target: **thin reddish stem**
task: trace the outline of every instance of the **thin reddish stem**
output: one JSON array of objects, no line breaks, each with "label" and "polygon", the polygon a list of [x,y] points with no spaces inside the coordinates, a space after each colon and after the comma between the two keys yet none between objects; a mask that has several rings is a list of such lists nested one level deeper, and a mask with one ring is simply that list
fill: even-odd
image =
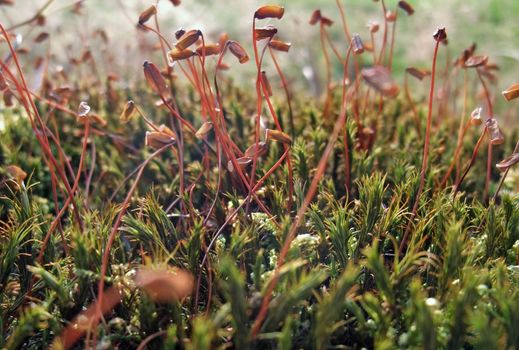
[{"label": "thin reddish stem", "polygon": [[381,65],[382,64],[385,57],[385,53],[387,44],[388,30],[388,22],[386,17],[387,9],[384,0],[381,0],[381,4],[383,12],[384,23],[384,27],[383,40],[378,59],[377,64]]},{"label": "thin reddish stem", "polygon": [[398,16],[398,11],[395,11],[396,17],[392,25],[392,32],[391,37],[390,50],[388,64],[388,68],[391,72],[392,68],[393,60],[394,47],[395,41],[396,27]]},{"label": "thin reddish stem", "polygon": [[481,144],[487,131],[487,128],[485,127],[480,136],[475,146],[469,163],[464,172],[456,184],[456,185],[453,192],[454,192],[453,196],[455,197],[458,192],[461,185],[466,176],[471,168],[474,164]]},{"label": "thin reddish stem", "polygon": [[272,48],[268,47],[277,72],[281,80],[287,101],[289,116],[289,120],[292,138],[294,138],[295,134],[295,128],[293,115],[293,111],[291,101],[291,97],[290,92],[288,87],[288,83],[280,67]]},{"label": "thin reddish stem", "polygon": [[458,141],[453,159],[452,160],[447,171],[442,180],[440,186],[440,188],[444,188],[460,156],[463,144],[463,138],[471,124],[469,119],[465,125],[460,132],[458,139]]},{"label": "thin reddish stem", "polygon": [[[483,196],[485,203],[488,203],[489,190],[491,178],[493,146],[489,138],[487,149],[487,163],[485,183],[484,192]],[[487,117],[487,119],[494,117],[493,108],[489,90],[480,72],[479,68],[476,68],[477,73],[484,90],[488,108],[489,114]]]},{"label": "thin reddish stem", "polygon": [[340,4],[340,0],[336,0],[336,3],[339,10],[342,24],[343,28],[343,30],[348,41],[349,42],[351,42],[352,38],[350,33],[348,27],[347,23],[344,9],[341,3]]},{"label": "thin reddish stem", "polygon": [[415,217],[416,217],[421,195],[425,185],[425,179],[428,163],[432,117],[432,116],[435,82],[436,67],[438,52],[440,41],[437,39],[435,46],[433,57],[431,76],[431,81],[429,94],[428,109],[427,123],[424,143],[422,165],[420,175],[420,181],[417,193],[415,199],[411,215],[401,242],[399,248],[398,254],[401,255],[406,245],[408,237],[410,233],[412,224]]}]

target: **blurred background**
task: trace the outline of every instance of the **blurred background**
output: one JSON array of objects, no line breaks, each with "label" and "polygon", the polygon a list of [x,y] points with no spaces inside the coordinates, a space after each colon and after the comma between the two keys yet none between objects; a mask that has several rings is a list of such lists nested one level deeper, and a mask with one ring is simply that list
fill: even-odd
[{"label": "blurred background", "polygon": [[[169,0],[154,1],[132,0],[88,0],[84,1],[56,0],[0,0],[0,23],[9,28],[29,19],[44,6],[45,23],[42,27],[22,26],[15,31],[23,36],[22,47],[30,48],[29,57],[35,57],[50,53],[54,56],[49,62],[49,69],[67,68],[74,57],[80,57],[84,51],[89,49],[97,60],[101,74],[116,73],[124,78],[118,84],[132,84],[142,79],[141,63],[146,59],[158,62],[162,60],[160,51],[156,50],[157,38],[154,34],[136,29],[136,23],[140,12],[152,4],[158,4],[158,15],[161,32],[174,43],[174,32],[179,28],[190,29],[199,28],[214,42],[222,32],[227,32],[230,38],[240,41],[251,55],[251,26],[254,10],[267,2],[254,0],[183,0],[181,6],[175,7]],[[490,55],[490,61],[500,65],[499,81],[492,87],[496,95],[519,78],[519,23],[517,19],[519,0],[408,0],[415,8],[415,15],[405,16],[400,9],[396,32],[394,72],[397,79],[402,79],[404,69],[409,66],[429,68],[434,44],[432,34],[438,26],[446,26],[449,38],[448,50],[443,50],[440,59],[453,61],[463,49],[477,42],[477,53]],[[274,2],[285,6],[285,15],[282,20],[263,21],[261,25],[272,24],[279,28],[278,37],[293,44],[289,54],[277,54],[283,69],[294,86],[302,91],[319,93],[323,86],[314,82],[322,82],[325,71],[319,39],[319,27],[307,24],[312,12],[318,8],[336,23],[328,29],[339,50],[344,53],[347,46],[335,0],[279,0]],[[359,34],[365,41],[369,41],[369,33],[366,24],[371,21],[383,22],[380,2],[369,0],[340,0],[345,10],[350,32]],[[254,64],[252,62],[232,72],[233,79],[239,80],[245,84],[252,84]],[[42,31],[50,33],[49,39],[39,45],[34,45],[34,38]],[[103,29],[109,41],[105,44],[95,32]],[[395,10],[397,0],[386,0],[387,9]],[[334,60],[337,80],[340,73],[340,64]],[[107,65],[102,62],[108,60],[107,55],[111,55],[112,64]],[[498,106],[504,106],[502,98],[497,97]],[[272,69],[270,61],[266,61],[266,69]],[[0,52],[5,55],[5,48],[0,48]],[[376,39],[381,40],[381,30]]]}]

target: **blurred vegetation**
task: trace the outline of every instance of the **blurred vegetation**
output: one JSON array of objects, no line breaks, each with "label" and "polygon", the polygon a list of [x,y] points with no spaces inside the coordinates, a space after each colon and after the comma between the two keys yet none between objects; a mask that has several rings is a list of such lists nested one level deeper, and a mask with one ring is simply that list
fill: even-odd
[{"label": "blurred vegetation", "polygon": [[[438,26],[446,26],[449,32],[451,57],[476,41],[480,52],[490,55],[502,68],[501,82],[507,86],[515,81],[513,77],[519,75],[519,52],[517,48],[519,32],[519,27],[513,14],[519,12],[519,3],[514,0],[480,0],[476,1],[454,0],[430,0],[426,1],[410,0],[419,16],[412,16],[399,21],[395,60],[395,71],[403,72],[409,61],[416,65],[429,66],[432,47],[424,45]],[[133,67],[149,57],[150,52],[142,51],[141,40],[131,40],[139,31],[135,29],[134,16],[154,1],[120,0],[109,1],[89,0],[83,3],[83,17],[72,16],[69,10],[76,1],[70,0],[54,0],[49,9],[48,27],[53,31],[61,29],[60,40],[52,47],[56,53],[63,53],[63,43],[72,44],[77,51],[89,43],[80,33],[88,29],[103,28],[110,36],[114,54],[119,57],[116,73],[127,72],[129,81],[142,78],[132,76]],[[159,5],[161,23],[171,31],[181,28],[199,28],[215,40],[222,31],[228,32],[231,38],[245,42],[246,49],[250,49],[250,23],[254,10],[265,2],[254,0],[228,0],[224,3],[208,0],[184,1],[181,7],[174,7],[167,1],[161,1]],[[318,8],[337,23],[329,30],[334,39],[342,39],[340,20],[335,1],[295,0],[279,0],[277,4],[285,6],[286,12],[284,22],[277,24],[285,41],[293,42],[292,52],[289,57],[280,57],[297,87],[303,81],[302,68],[309,64],[323,64],[318,44],[319,31],[307,24],[313,10]],[[366,41],[369,35],[366,25],[370,20],[383,21],[379,11],[380,3],[370,0],[343,0],[351,32],[358,32]],[[27,2],[18,1],[16,7],[0,6],[0,23],[15,23],[27,18],[47,0]],[[398,0],[386,0],[388,8],[394,9]],[[248,70],[247,78],[253,79],[252,71]],[[223,29],[221,23],[233,23]],[[79,36],[84,42],[76,41]]]},{"label": "blurred vegetation", "polygon": [[[181,74],[187,63],[175,64],[175,75],[145,80],[151,61],[165,69],[152,32],[133,31],[140,12],[148,3],[113,1],[86,1],[80,15],[72,15],[68,3],[57,1],[49,11],[49,40],[38,46],[32,39],[43,29],[33,25],[21,29],[31,53],[18,55],[30,84],[42,79],[34,95],[35,108],[24,106],[19,72],[8,83],[19,99],[11,108],[2,102],[0,111],[6,126],[0,130],[0,349],[86,348],[115,349],[519,349],[519,169],[510,166],[499,194],[499,182],[505,176],[493,165],[514,152],[519,130],[513,121],[517,103],[503,104],[499,93],[518,70],[515,44],[519,28],[513,23],[519,4],[514,0],[450,1],[414,1],[416,15],[399,17],[393,73],[401,92],[396,96],[385,96],[354,74],[342,94],[342,62],[333,62],[335,74],[327,102],[323,100],[324,80],[314,92],[300,70],[308,66],[325,77],[318,28],[306,25],[315,6],[337,21],[331,29],[332,41],[344,52],[348,46],[341,29],[339,14],[333,1],[285,0],[286,17],[275,23],[282,38],[293,42],[293,51],[278,57],[292,89],[293,125],[280,80],[272,73],[273,109],[257,108],[253,61],[240,68],[231,55],[225,56],[232,69],[214,74],[215,59],[209,58],[207,82],[191,85]],[[161,32],[172,42],[177,27],[200,28],[215,42],[223,29],[243,44],[253,60],[250,27],[257,1],[227,0],[224,6],[217,1],[187,1],[178,8],[163,0],[159,7]],[[478,52],[501,64],[502,81],[487,80],[498,114],[513,116],[508,120],[498,117],[505,135],[503,144],[493,146],[491,163],[487,164],[485,125],[470,124],[461,138],[457,132],[474,108],[486,105],[475,69],[460,69],[453,61],[475,40]],[[416,112],[404,92],[404,70],[409,66],[430,67],[434,41],[431,34],[442,22],[448,29],[449,45],[440,47],[439,69],[433,105],[429,161],[423,194],[418,195],[428,106],[425,98],[431,78],[410,82]],[[350,27],[367,36],[366,21],[380,17],[380,2],[344,1]],[[0,23],[10,25],[21,20],[22,9],[39,8],[38,4],[17,3],[14,7],[0,6]],[[255,166],[255,181],[262,181],[253,198],[230,155],[240,155],[246,177]],[[481,134],[485,138],[464,181],[460,180]],[[54,51],[46,57],[49,70],[39,77],[35,58]],[[262,156],[246,156],[258,139],[265,142]],[[262,134],[277,128],[272,115],[278,116],[282,132],[268,138]],[[320,162],[331,139],[328,165],[320,174]],[[105,25],[110,39],[104,43],[93,33]],[[300,212],[316,178],[316,192],[305,211]],[[342,116],[349,117],[336,140],[332,136]],[[80,117],[76,107],[86,100],[91,111]],[[213,115],[221,118],[203,133],[198,133]],[[10,54],[5,41],[0,41],[0,60]],[[353,58],[370,66],[370,52]],[[154,147],[152,133],[160,133],[162,147]],[[94,59],[71,62],[89,50]],[[264,67],[270,73],[275,70],[269,57]],[[41,115],[43,128],[29,121]],[[130,98],[137,109],[127,115]],[[77,188],[69,191],[65,185],[76,181]],[[266,116],[258,127],[254,116]],[[189,74],[204,76],[196,67]],[[470,83],[463,86],[464,70]],[[484,191],[488,171],[489,189]],[[12,60],[5,67],[15,70]],[[66,74],[57,75],[59,65]]]}]

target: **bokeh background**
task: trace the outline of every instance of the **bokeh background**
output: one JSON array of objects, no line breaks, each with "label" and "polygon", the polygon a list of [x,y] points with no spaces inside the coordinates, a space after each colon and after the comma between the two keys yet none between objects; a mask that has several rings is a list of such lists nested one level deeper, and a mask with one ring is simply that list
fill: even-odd
[{"label": "bokeh background", "polygon": [[[44,27],[21,27],[18,32],[24,36],[24,45],[31,48],[34,57],[50,52],[54,55],[49,68],[54,69],[59,65],[67,67],[68,62],[72,57],[90,49],[97,59],[102,73],[116,73],[124,77],[119,84],[132,84],[142,79],[141,66],[144,59],[161,61],[160,52],[152,48],[158,42],[155,35],[136,29],[135,24],[140,12],[157,1],[129,0],[88,0],[81,2],[81,17],[73,13],[79,1],[61,0],[14,0],[14,6],[0,6],[0,22],[7,28],[28,19],[45,4],[50,3],[44,13],[47,20]],[[396,78],[408,66],[429,67],[434,44],[432,34],[438,26],[446,26],[449,37],[449,49],[443,51],[440,60],[453,60],[463,49],[476,41],[478,54],[488,54],[491,61],[500,64],[499,82],[491,88],[496,96],[509,85],[519,79],[519,23],[517,19],[519,0],[409,0],[416,10],[414,16],[404,17],[400,11],[395,49],[395,71]],[[339,13],[334,0],[278,0],[274,2],[285,6],[285,17],[280,21],[270,21],[278,27],[280,39],[292,42],[292,49],[288,55],[278,55],[284,70],[295,88],[305,92],[319,93],[320,86],[313,86],[303,75],[304,69],[315,74],[318,82],[324,72],[318,29],[307,24],[313,9],[321,8],[322,14],[336,21],[329,31],[340,50],[346,50],[347,45],[342,30]],[[252,14],[257,7],[269,2],[253,0],[183,0],[181,6],[175,8],[169,0],[162,0],[157,3],[161,30],[172,42],[174,31],[181,27],[185,29],[199,28],[215,42],[221,32],[227,32],[230,38],[241,41],[251,54],[251,28]],[[366,24],[370,21],[383,22],[380,2],[369,0],[341,0],[345,10],[351,32],[359,33],[365,40],[370,39]],[[233,71],[233,78],[245,84],[252,84],[253,63]],[[33,45],[32,38],[42,31],[51,33],[50,40],[43,45]],[[108,46],[91,34],[98,29],[104,29],[110,40]],[[103,66],[107,51],[115,56],[113,64]],[[389,9],[396,8],[397,0],[386,0]],[[506,108],[502,98],[497,97],[498,108]],[[335,61],[337,75],[340,71],[339,64]]]}]

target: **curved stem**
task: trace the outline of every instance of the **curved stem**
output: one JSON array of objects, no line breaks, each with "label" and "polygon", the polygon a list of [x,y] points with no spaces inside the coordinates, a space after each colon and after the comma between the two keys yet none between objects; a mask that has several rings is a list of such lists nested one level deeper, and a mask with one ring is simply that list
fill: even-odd
[{"label": "curved stem", "polygon": [[480,81],[484,90],[486,101],[488,109],[489,117],[493,117],[494,116],[493,109],[493,105],[491,99],[490,93],[488,87],[483,78],[480,72],[479,68],[476,68],[477,73]]},{"label": "curved stem", "polygon": [[44,12],[54,1],[55,0],[48,0],[32,17],[17,24],[10,26],[12,27],[7,28],[7,31],[11,31],[31,23],[36,20],[37,20],[39,16],[41,16]]},{"label": "curved stem", "polygon": [[292,108],[290,92],[288,88],[288,83],[280,67],[272,48],[268,47],[277,72],[281,80],[283,89],[284,89],[288,107],[289,115],[289,120],[292,138],[296,137],[295,136],[295,128],[293,114],[293,110]]},{"label": "curved stem", "polygon": [[422,164],[420,175],[420,181],[418,189],[410,218],[400,245],[398,255],[400,255],[406,245],[413,221],[416,216],[420,200],[425,184],[425,176],[427,171],[429,151],[431,127],[432,123],[432,116],[434,93],[435,83],[436,65],[438,52],[440,41],[436,41],[433,57],[431,76],[431,81],[429,94],[427,122],[424,145]]},{"label": "curved stem", "polygon": [[346,18],[343,6],[342,5],[340,2],[340,0],[336,0],[336,3],[340,13],[343,30],[345,34],[348,41],[349,42],[351,42],[352,38],[347,25]]},{"label": "curved stem", "polygon": [[386,18],[387,9],[384,0],[381,0],[381,4],[383,12],[384,23],[384,27],[383,40],[378,59],[377,64],[382,65],[384,59],[387,42],[388,32],[388,22]]},{"label": "curved stem", "polygon": [[465,125],[466,126],[461,125],[461,130],[459,135],[458,140],[457,146],[452,160],[447,171],[442,180],[440,184],[440,188],[444,188],[453,170],[459,159],[461,152],[463,144],[463,139],[467,131],[471,124],[469,119]]},{"label": "curved stem", "polygon": [[398,11],[394,12],[397,16],[395,19],[395,20],[392,25],[392,33],[391,38],[390,49],[388,65],[388,68],[391,72],[392,68],[393,59],[394,47],[395,40],[396,26],[398,17]]},{"label": "curved stem", "polygon": [[487,128],[485,127],[480,136],[474,148],[469,164],[466,168],[466,169],[456,184],[456,185],[454,189],[454,197],[456,196],[463,181],[471,168],[475,162],[481,143],[482,142],[487,131]]},{"label": "curved stem", "polygon": [[136,350],[142,350],[146,349],[146,346],[153,340],[159,337],[161,337],[167,335],[167,331],[163,330],[162,331],[158,331],[150,335],[143,340],[138,346]]},{"label": "curved stem", "polygon": [[[497,189],[492,199],[495,202],[502,187],[510,169],[510,167],[506,169],[501,178]],[[519,141],[518,141],[515,147],[513,152],[514,154],[518,152],[519,152]]]}]

